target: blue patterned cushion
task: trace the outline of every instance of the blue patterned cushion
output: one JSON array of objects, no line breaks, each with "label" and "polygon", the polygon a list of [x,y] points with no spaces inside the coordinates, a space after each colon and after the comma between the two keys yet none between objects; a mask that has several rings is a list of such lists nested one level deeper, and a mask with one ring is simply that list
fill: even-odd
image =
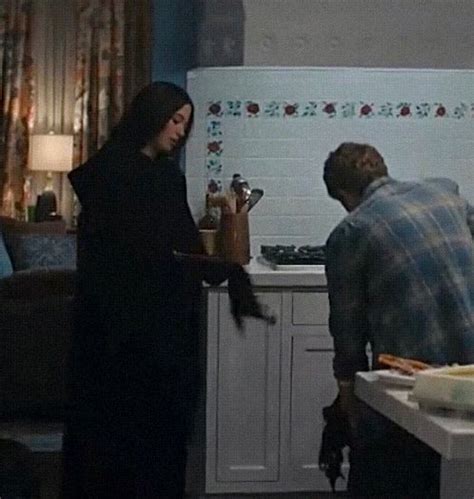
[{"label": "blue patterned cushion", "polygon": [[2,233],[0,231],[0,278],[9,276],[13,273],[13,269],[12,262],[8,253],[4,240]]},{"label": "blue patterned cushion", "polygon": [[62,268],[75,269],[76,265],[76,236],[72,234],[15,234],[11,233],[6,238],[6,243],[13,265],[14,271],[39,268]]}]

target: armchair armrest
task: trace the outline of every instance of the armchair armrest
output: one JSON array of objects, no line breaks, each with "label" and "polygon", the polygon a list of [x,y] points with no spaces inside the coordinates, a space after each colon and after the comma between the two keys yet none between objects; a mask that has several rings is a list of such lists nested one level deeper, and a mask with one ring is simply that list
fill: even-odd
[{"label": "armchair armrest", "polygon": [[34,269],[14,272],[11,276],[0,279],[0,302],[2,309],[0,316],[0,418],[12,418],[36,417],[63,418],[66,398],[66,366],[72,338],[73,299],[75,284],[75,269]]},{"label": "armchair armrest", "polygon": [[74,269],[76,266],[76,236],[72,234],[26,234],[11,232],[13,233],[5,233],[5,242],[15,271],[19,271],[29,269],[47,268],[51,269],[56,268],[67,268]]},{"label": "armchair armrest", "polygon": [[0,229],[9,233],[32,234],[64,234],[68,231],[64,220],[55,221],[35,222],[34,223],[30,222],[19,221],[10,217],[0,216]]},{"label": "armchair armrest", "polygon": [[18,271],[11,275],[0,280],[0,299],[12,299],[31,300],[54,296],[73,296],[75,289],[75,278],[76,272],[72,269],[33,269],[29,270]]}]

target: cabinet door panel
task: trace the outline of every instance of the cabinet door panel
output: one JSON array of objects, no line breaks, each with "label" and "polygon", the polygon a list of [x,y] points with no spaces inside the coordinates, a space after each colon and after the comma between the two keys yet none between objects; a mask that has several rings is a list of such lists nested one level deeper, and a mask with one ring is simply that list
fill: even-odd
[{"label": "cabinet door panel", "polygon": [[332,403],[337,394],[337,385],[332,373],[333,352],[318,349],[318,337],[311,335],[298,335],[292,337],[291,345],[291,373],[289,461],[293,480],[300,484],[306,484],[317,490],[327,490],[328,482],[323,472],[318,469],[318,458],[324,424],[322,413],[322,408]]},{"label": "cabinet door panel", "polygon": [[[230,313],[229,300],[227,293],[221,293],[219,298],[217,388],[216,443],[217,481],[278,481],[280,444],[279,439],[280,387],[280,322],[270,327],[260,320],[246,320],[244,331],[237,330]],[[279,315],[281,311],[281,295],[275,293],[259,294],[259,299]]]},{"label": "cabinet door panel", "polygon": [[328,294],[324,292],[292,292],[292,323],[295,325],[312,325],[319,326],[328,324],[329,314],[329,303]]}]

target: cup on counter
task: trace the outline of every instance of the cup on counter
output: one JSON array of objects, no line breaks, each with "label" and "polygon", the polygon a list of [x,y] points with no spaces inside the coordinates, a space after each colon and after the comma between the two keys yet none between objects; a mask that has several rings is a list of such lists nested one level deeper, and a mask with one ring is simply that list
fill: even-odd
[{"label": "cup on counter", "polygon": [[202,245],[207,256],[216,256],[218,252],[217,249],[217,229],[199,229],[200,236]]},{"label": "cup on counter", "polygon": [[221,231],[220,235],[221,239],[221,254],[228,260],[244,265],[248,264],[250,260],[249,227],[248,218],[248,213],[223,213],[221,219]]}]

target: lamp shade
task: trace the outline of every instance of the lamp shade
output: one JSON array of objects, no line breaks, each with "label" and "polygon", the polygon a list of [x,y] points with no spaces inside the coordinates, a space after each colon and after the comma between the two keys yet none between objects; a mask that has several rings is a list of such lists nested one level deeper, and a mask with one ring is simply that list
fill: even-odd
[{"label": "lamp shade", "polygon": [[29,169],[36,171],[63,172],[72,170],[73,148],[73,135],[64,135],[48,134],[46,135],[34,135],[30,136],[29,151]]}]

